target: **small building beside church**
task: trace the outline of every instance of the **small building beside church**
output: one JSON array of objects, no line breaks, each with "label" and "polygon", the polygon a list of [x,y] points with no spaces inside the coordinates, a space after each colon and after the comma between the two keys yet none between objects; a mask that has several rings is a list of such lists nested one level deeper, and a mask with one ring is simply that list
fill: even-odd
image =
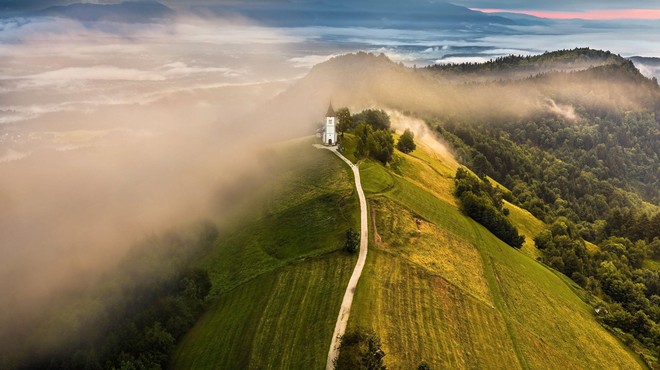
[{"label": "small building beside church", "polygon": [[337,145],[337,139],[338,141],[336,126],[336,116],[332,104],[330,104],[327,111],[326,116],[325,124],[321,134],[322,140],[324,145],[332,146]]}]

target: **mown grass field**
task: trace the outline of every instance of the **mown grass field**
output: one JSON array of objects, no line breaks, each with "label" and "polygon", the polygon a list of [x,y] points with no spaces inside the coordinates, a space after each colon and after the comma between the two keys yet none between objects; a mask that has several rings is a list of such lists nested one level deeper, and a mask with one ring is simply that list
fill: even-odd
[{"label": "mown grass field", "polygon": [[359,206],[353,183],[352,174],[342,161],[330,152],[313,148],[310,140],[280,151],[279,158],[270,159],[277,162],[272,167],[269,181],[263,184],[254,201],[244,206],[248,211],[235,222],[217,244],[210,255],[200,262],[211,274],[213,282],[213,293],[218,294],[227,291],[259,274],[281,267],[298,258],[324,254],[341,248],[345,231],[350,227],[359,228]]},{"label": "mown grass field", "polygon": [[410,156],[398,154],[394,164],[388,169],[376,163],[366,162],[360,165],[362,182],[370,202],[377,234],[372,236],[370,256],[356,294],[349,327],[362,326],[370,327],[380,333],[386,355],[385,361],[390,369],[414,368],[422,361],[428,362],[432,368],[569,368],[574,369],[615,368],[641,368],[635,356],[595,321],[591,308],[577,296],[566,280],[536,261],[537,252],[530,239],[545,226],[525,211],[509,204],[510,218],[528,239],[523,251],[515,250],[499,240],[484,228],[461,213],[455,204],[436,194],[450,189],[449,166],[444,166],[444,172],[429,167],[443,168],[422,146]]},{"label": "mown grass field", "polygon": [[505,199],[504,203],[504,207],[508,209],[510,213],[508,217],[518,229],[520,234],[525,237],[525,241],[521,249],[527,255],[535,259],[541,256],[540,251],[535,246],[533,238],[546,228],[546,226],[542,221],[537,219],[528,211],[508,202]]},{"label": "mown grass field", "polygon": [[449,283],[461,288],[463,292],[492,306],[492,299],[484,275],[484,271],[478,251],[470,244],[450,233],[421,218],[407,209],[401,207],[386,197],[374,197],[370,203],[372,211],[373,223],[374,245],[378,248],[395,254],[412,264],[423,268],[433,275],[440,276]]},{"label": "mown grass field", "polygon": [[469,368],[482,369],[506,367],[512,369],[520,368],[515,354],[511,349],[511,341],[506,330],[504,320],[496,309],[453,285],[441,277],[431,273],[426,269],[404,259],[391,252],[378,249],[371,251],[354,301],[349,326],[373,327],[381,337],[388,369],[413,369],[424,360],[434,369],[452,369]]},{"label": "mown grass field", "polygon": [[221,295],[216,302],[184,339],[174,356],[172,368],[181,369],[320,369],[324,367],[331,336],[344,291],[354,265],[354,259],[340,252],[293,263],[289,266],[260,275],[226,294]]},{"label": "mown grass field", "polygon": [[197,263],[209,271],[213,283],[212,294],[214,301],[211,307],[179,344],[172,358],[171,369],[245,369],[322,368],[325,363],[331,337],[343,294],[356,259],[340,251],[347,228],[359,228],[359,208],[351,172],[341,160],[328,151],[314,149],[309,140],[279,150],[277,155],[270,155],[269,178],[255,196],[256,200],[246,205],[247,210],[232,225],[226,226],[212,252]]}]

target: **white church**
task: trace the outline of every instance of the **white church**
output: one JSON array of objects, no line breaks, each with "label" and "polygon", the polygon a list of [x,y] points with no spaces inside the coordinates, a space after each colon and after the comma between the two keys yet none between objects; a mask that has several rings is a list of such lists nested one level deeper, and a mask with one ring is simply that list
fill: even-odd
[{"label": "white church", "polygon": [[337,144],[336,117],[331,103],[330,102],[326,116],[325,124],[321,131],[321,137],[324,144],[325,145],[333,146]]}]

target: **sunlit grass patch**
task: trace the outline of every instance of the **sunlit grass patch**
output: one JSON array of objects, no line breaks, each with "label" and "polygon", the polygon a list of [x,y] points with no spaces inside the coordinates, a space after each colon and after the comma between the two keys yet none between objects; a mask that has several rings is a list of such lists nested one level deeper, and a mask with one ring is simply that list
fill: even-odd
[{"label": "sunlit grass patch", "polygon": [[472,295],[492,305],[492,303],[480,257],[476,248],[455,235],[421,218],[410,211],[383,197],[377,197],[370,202],[375,220],[375,227],[373,232],[378,234],[376,246],[381,246],[417,265],[463,289],[466,294]]},{"label": "sunlit grass patch", "polygon": [[376,250],[371,252],[355,297],[349,327],[362,326],[372,328],[380,335],[385,353],[385,362],[389,369],[413,369],[424,360],[433,368],[444,369],[476,368],[483,369],[520,368],[499,312],[491,306],[465,293],[440,277],[430,274],[427,270],[388,252]]}]

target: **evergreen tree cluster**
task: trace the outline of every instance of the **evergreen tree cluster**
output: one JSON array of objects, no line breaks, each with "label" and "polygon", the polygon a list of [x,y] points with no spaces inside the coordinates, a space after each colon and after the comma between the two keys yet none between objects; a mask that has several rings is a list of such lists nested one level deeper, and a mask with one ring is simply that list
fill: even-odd
[{"label": "evergreen tree cluster", "polygon": [[346,132],[351,132],[355,134],[358,140],[355,155],[359,158],[371,158],[386,164],[391,161],[394,150],[394,139],[390,130],[390,118],[388,114],[381,110],[368,109],[352,116],[347,108],[342,108],[337,110],[338,129],[342,134]]}]

